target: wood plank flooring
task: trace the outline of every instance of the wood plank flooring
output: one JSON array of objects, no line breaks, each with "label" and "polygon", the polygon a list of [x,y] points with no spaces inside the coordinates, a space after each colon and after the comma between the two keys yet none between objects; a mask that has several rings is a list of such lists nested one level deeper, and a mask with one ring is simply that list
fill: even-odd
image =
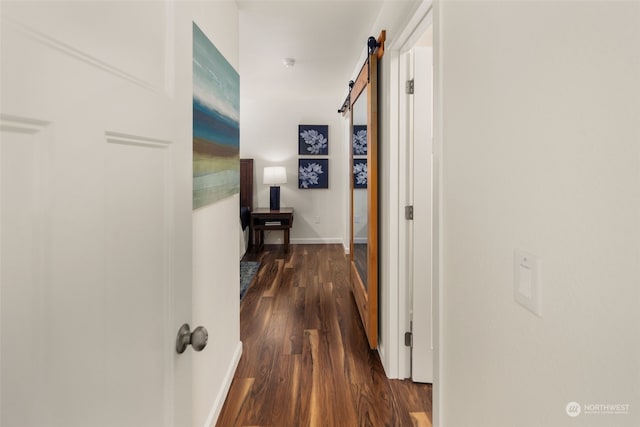
[{"label": "wood plank flooring", "polygon": [[348,263],[341,245],[291,245],[289,253],[285,254],[281,246],[265,246],[264,252],[246,254],[244,260],[261,260],[261,266],[241,305],[241,336],[243,352],[228,395],[217,423],[219,427],[236,426],[431,426],[431,385],[387,379],[376,351],[369,350],[350,289]]}]

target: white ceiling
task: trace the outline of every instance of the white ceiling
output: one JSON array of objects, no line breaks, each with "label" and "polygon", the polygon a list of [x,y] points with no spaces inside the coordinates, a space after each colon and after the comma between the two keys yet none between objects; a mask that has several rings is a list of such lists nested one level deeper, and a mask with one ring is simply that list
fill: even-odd
[{"label": "white ceiling", "polygon": [[[405,19],[409,11],[413,11],[417,0],[293,0],[283,1],[261,0],[237,0],[240,24],[240,59],[241,93],[244,98],[255,96],[285,98],[308,97],[334,97],[338,108],[347,90],[348,81],[352,78],[358,62],[365,49],[367,39],[370,35],[377,37],[379,32],[378,26],[382,29],[391,16],[396,23],[400,19]],[[286,57],[295,58],[295,66],[287,69],[281,61]]]}]

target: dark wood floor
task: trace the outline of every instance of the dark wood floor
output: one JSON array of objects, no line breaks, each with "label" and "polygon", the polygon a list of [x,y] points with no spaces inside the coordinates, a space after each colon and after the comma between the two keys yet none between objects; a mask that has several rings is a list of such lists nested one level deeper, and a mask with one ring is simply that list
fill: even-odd
[{"label": "dark wood floor", "polygon": [[386,378],[377,352],[369,350],[350,289],[348,264],[341,245],[292,245],[289,254],[284,254],[280,246],[268,246],[259,254],[248,253],[244,260],[258,260],[262,262],[258,273],[241,304],[241,339],[243,343],[243,354],[216,426],[431,426],[431,386]]}]

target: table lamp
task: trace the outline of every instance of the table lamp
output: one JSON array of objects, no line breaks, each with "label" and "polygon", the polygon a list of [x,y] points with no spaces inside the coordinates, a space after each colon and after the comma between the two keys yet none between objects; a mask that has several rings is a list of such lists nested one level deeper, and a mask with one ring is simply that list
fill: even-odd
[{"label": "table lamp", "polygon": [[265,167],[263,177],[263,184],[270,185],[270,210],[280,210],[280,189],[279,184],[283,184],[287,182],[286,171],[286,167],[277,166],[275,167]]}]

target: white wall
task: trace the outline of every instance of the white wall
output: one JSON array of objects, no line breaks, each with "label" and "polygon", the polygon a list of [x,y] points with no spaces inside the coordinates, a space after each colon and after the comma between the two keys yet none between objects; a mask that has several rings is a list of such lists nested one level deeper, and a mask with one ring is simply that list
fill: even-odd
[{"label": "white wall", "polygon": [[[442,2],[436,39],[441,48],[443,119],[443,256],[441,362],[441,426],[640,426],[640,125],[640,61],[640,4],[636,2]],[[542,317],[535,316],[516,303],[513,296],[513,254],[516,247],[536,254],[541,261]],[[588,415],[568,418],[564,407],[572,401],[584,404],[630,404],[628,415]]]},{"label": "white wall", "polygon": [[[238,221],[239,196],[235,195],[192,212],[193,214],[193,327],[206,324],[209,334],[208,346],[201,352],[193,354],[193,411],[194,425],[214,425],[223,403],[241,353],[239,308]],[[231,1],[197,2],[183,4],[183,20],[179,22],[180,30],[191,32],[191,19],[195,22],[235,69],[239,70],[239,38],[237,5]],[[193,47],[189,44],[177,50],[190,53]],[[191,56],[184,54],[185,59],[191,63]],[[191,35],[187,39],[191,44]],[[188,88],[192,94],[192,85]]]},{"label": "white wall", "polygon": [[[344,154],[345,150],[344,131],[345,121],[337,111],[341,101],[340,97],[314,98],[271,98],[267,95],[263,96],[259,93],[244,93],[241,88],[241,158],[254,158],[254,207],[269,207],[269,186],[262,184],[264,166],[286,166],[288,183],[281,185],[281,206],[293,207],[295,211],[294,222],[290,238],[292,243],[348,243],[344,228],[348,212],[344,207],[345,193],[349,190],[348,161]],[[298,189],[298,159],[302,157],[309,158],[315,156],[298,156],[298,124],[326,124],[330,127],[328,141],[329,155],[316,157],[329,159],[329,189]],[[282,243],[282,232],[266,232],[266,243]]]},{"label": "white wall", "polygon": [[[344,220],[342,226],[342,233],[343,245],[345,250],[345,254],[349,254],[350,250],[351,220],[351,205],[350,183],[343,193],[342,204],[342,211],[344,216]],[[348,164],[351,154],[351,127],[349,114],[342,116],[342,136],[341,138],[343,142],[342,151],[342,161],[346,162],[347,174],[351,174],[352,166]]]}]

